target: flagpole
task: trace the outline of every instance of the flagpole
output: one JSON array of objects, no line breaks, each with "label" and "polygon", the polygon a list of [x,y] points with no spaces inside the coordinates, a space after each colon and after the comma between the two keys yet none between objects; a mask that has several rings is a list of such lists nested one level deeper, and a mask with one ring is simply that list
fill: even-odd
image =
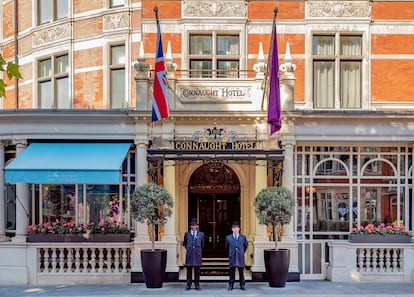
[{"label": "flagpole", "polygon": [[158,7],[155,5],[153,10],[155,14],[156,18],[157,25],[159,23],[158,12]]},{"label": "flagpole", "polygon": [[273,19],[272,28],[271,39],[269,45],[268,57],[266,71],[264,79],[264,84],[262,98],[261,106],[261,110],[263,110],[264,106],[265,94],[266,96],[267,90],[268,79],[269,67],[270,59],[271,55],[271,51],[273,42],[273,37],[277,38],[277,36],[274,36],[275,25],[276,23],[276,19],[278,11],[278,7],[276,6],[274,9],[274,15]]}]

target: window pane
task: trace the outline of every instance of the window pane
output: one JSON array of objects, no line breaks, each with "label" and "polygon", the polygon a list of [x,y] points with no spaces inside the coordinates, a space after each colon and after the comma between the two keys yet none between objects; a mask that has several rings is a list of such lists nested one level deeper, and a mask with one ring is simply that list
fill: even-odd
[{"label": "window pane", "polygon": [[68,0],[56,0],[56,19],[60,19],[63,18],[68,17],[69,13],[69,5]]},{"label": "window pane", "polygon": [[125,2],[125,0],[111,0],[111,2],[110,6],[113,7],[119,6],[123,6]]},{"label": "window pane", "polygon": [[125,64],[125,47],[124,45],[121,45],[117,46],[112,46],[111,49],[111,63],[112,65]]},{"label": "window pane", "polygon": [[46,59],[48,60],[43,60],[39,62],[39,66],[38,73],[39,78],[45,77],[49,77],[52,75],[51,70],[51,59]]},{"label": "window pane", "polygon": [[314,79],[314,89],[313,93],[314,99],[314,108],[334,108],[334,62],[328,61],[314,61],[314,74],[313,72]]},{"label": "window pane", "polygon": [[122,108],[124,107],[125,97],[125,70],[123,69],[118,69],[114,70],[111,70],[111,108]]},{"label": "window pane", "polygon": [[217,36],[217,54],[220,55],[238,55],[239,53],[239,36]]},{"label": "window pane", "polygon": [[[190,61],[191,77],[211,77],[212,75],[211,71],[212,67],[212,61],[210,60],[192,60]],[[197,71],[199,70],[211,70],[209,71]]]},{"label": "window pane", "polygon": [[350,61],[348,62],[341,62],[341,98],[342,102],[341,103],[341,107],[348,108],[361,108],[361,61]]},{"label": "window pane", "polygon": [[39,23],[42,24],[51,21],[52,15],[52,10],[51,12],[52,4],[51,0],[41,0],[38,2],[39,6],[38,10],[39,16]]},{"label": "window pane", "polygon": [[190,54],[193,55],[199,55],[212,54],[212,36],[208,35],[191,35],[190,38]]},{"label": "window pane", "polygon": [[335,41],[334,36],[313,36],[313,55],[334,55],[335,51],[334,44]]},{"label": "window pane", "polygon": [[221,77],[234,78],[238,77],[239,63],[239,61],[218,61],[217,64],[217,69],[220,70],[227,70],[225,71],[218,71],[218,77]]},{"label": "window pane", "polygon": [[51,82],[49,81],[45,81],[47,82],[43,82],[39,83],[39,107],[42,108],[52,108],[51,93]]},{"label": "window pane", "polygon": [[341,55],[352,56],[359,56],[362,54],[361,43],[361,37],[359,36],[341,36],[340,39],[340,53]]},{"label": "window pane", "polygon": [[65,77],[57,79],[56,84],[57,107],[63,109],[67,109],[71,108],[69,100],[69,90],[68,77]]},{"label": "window pane", "polygon": [[56,61],[55,72],[56,72],[55,74],[67,73],[69,72],[68,63],[68,55],[66,55],[62,56],[56,57]]}]

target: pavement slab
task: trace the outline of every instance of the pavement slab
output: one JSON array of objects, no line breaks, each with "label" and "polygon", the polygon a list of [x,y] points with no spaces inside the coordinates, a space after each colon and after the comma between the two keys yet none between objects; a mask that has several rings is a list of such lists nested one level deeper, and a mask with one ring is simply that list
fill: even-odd
[{"label": "pavement slab", "polygon": [[185,283],[181,282],[173,283],[164,283],[163,288],[153,289],[146,288],[145,284],[107,284],[85,285],[26,285],[14,286],[12,285],[0,286],[0,297],[90,297],[144,297],[148,296],[153,297],[177,297],[190,296],[217,297],[232,296],[255,297],[285,296],[294,297],[298,296],[319,297],[331,296],[344,297],[350,296],[355,297],[388,297],[392,296],[399,297],[414,297],[414,283],[341,283],[325,281],[306,281],[297,282],[288,282],[284,288],[271,288],[265,283],[248,282],[246,285],[247,291],[242,291],[236,285],[233,291],[227,291],[227,283],[219,283],[209,282],[201,283],[202,291],[197,291],[193,289],[189,291],[184,291]]}]

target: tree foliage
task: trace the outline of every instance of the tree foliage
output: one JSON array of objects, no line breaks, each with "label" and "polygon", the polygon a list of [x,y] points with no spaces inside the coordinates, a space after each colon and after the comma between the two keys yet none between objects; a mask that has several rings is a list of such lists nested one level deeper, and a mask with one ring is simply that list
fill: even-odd
[{"label": "tree foliage", "polygon": [[[22,78],[21,74],[19,71],[19,66],[11,62],[6,62],[2,55],[0,53],[0,71],[7,74],[8,79],[10,80],[13,78]],[[7,85],[3,79],[0,79],[0,97],[5,97],[5,89]]]},{"label": "tree foliage", "polygon": [[270,187],[261,190],[257,195],[254,204],[256,215],[258,219],[260,224],[268,225],[269,224],[273,226],[275,238],[275,248],[277,251],[277,233],[276,226],[279,225],[288,224],[290,221],[294,212],[295,200],[294,196],[290,190],[284,187]]},{"label": "tree foliage", "polygon": [[148,183],[136,188],[131,198],[131,213],[134,219],[141,223],[145,223],[152,226],[152,248],[154,251],[155,230],[154,225],[164,225],[172,213],[173,203],[173,199],[169,192],[163,188],[163,187],[153,183]]}]

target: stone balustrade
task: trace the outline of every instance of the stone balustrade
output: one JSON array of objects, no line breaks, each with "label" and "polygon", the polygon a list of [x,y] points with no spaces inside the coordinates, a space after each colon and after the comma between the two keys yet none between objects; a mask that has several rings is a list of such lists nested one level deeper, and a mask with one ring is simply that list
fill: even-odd
[{"label": "stone balustrade", "polygon": [[327,271],[327,278],[332,281],[337,281],[341,282],[354,281],[397,282],[414,282],[414,243],[353,243],[346,241],[331,241],[328,243],[329,249],[329,265]]},{"label": "stone balustrade", "polygon": [[29,282],[35,284],[68,283],[68,279],[74,283],[128,283],[130,280],[130,274],[132,262],[132,253],[133,243],[71,243],[70,245],[67,243],[37,243],[28,245],[28,256]]}]

